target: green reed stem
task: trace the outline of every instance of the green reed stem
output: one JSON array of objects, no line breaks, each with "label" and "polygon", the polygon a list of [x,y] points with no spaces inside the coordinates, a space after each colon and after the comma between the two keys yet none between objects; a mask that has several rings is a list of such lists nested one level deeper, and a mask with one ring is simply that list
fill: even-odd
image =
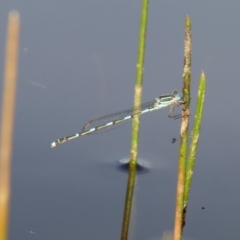
[{"label": "green reed stem", "polygon": [[188,158],[186,170],[185,192],[184,195],[184,208],[186,208],[188,201],[191,184],[193,175],[196,157],[198,144],[200,134],[202,119],[203,110],[205,94],[206,82],[205,76],[204,72],[202,72],[199,83],[198,98],[196,107],[196,111],[194,124],[192,134],[192,139],[189,153]]},{"label": "green reed stem", "polygon": [[[135,115],[133,119],[132,128],[132,135],[130,155],[129,172],[125,203],[124,214],[123,218],[122,227],[121,240],[125,240],[128,238],[128,234],[130,219],[131,209],[133,198],[134,187],[136,174],[137,161],[138,153],[139,128],[140,120],[140,115]],[[142,97],[142,87],[144,67],[144,60],[145,52],[146,36],[147,26],[148,10],[149,0],[142,0],[142,7],[140,25],[139,43],[138,50],[138,55],[136,69],[135,95],[134,96],[134,108],[136,109],[140,106]]]}]

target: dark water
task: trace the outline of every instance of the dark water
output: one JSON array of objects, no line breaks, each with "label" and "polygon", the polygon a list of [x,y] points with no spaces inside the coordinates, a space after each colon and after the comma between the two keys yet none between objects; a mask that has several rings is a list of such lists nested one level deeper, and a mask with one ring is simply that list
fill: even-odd
[{"label": "dark water", "polygon": [[[61,137],[80,131],[83,125],[91,119],[132,106],[139,25],[140,1],[72,1],[68,2],[50,1],[15,1],[9,0],[2,4],[0,10],[0,50],[1,56],[0,63],[3,67],[3,57],[7,14],[10,9],[17,9],[21,15],[21,35],[19,72],[12,172],[12,197],[10,231],[10,239],[50,239],[119,239],[120,235],[127,178],[127,174],[119,169],[116,161],[129,156],[131,124],[127,125],[110,132],[83,137],[60,146],[54,149],[50,149],[51,142]],[[240,71],[239,64],[240,56],[239,49],[240,35],[238,30],[240,2],[236,1],[229,4],[225,1],[200,2],[196,3],[151,1],[149,8],[149,23],[144,81],[143,101],[151,100],[162,94],[170,93],[175,89],[181,89],[182,81],[184,22],[186,14],[190,15],[193,27],[192,92],[192,120],[194,115],[198,81],[201,71],[205,71],[207,78],[206,103],[195,174],[188,208],[187,223],[184,234],[186,240],[238,239],[240,232],[238,225],[239,191],[239,120],[238,91]],[[139,157],[149,163],[148,171],[143,174],[138,174],[136,186],[130,234],[131,239],[146,240],[160,239],[164,232],[172,229],[174,216],[179,130],[180,120],[172,120],[167,118],[168,109],[164,109],[157,112],[147,114],[142,117],[139,148]],[[174,137],[177,141],[171,144]]]}]

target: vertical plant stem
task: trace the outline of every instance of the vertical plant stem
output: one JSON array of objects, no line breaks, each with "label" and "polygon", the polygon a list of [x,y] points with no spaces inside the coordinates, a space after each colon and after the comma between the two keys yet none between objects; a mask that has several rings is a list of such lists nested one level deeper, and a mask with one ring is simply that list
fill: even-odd
[{"label": "vertical plant stem", "polygon": [[1,128],[0,145],[0,240],[7,240],[7,236],[9,217],[10,193],[10,178],[11,164],[12,142],[13,128],[14,120],[15,98],[17,74],[18,49],[19,35],[19,14],[16,12],[10,12],[9,16],[7,33],[6,46],[5,66],[4,73],[4,77],[3,92]]},{"label": "vertical plant stem", "polygon": [[204,72],[202,72],[199,84],[198,97],[196,109],[195,119],[192,134],[192,139],[189,153],[188,158],[186,172],[185,190],[184,197],[184,208],[186,208],[189,196],[190,189],[194,170],[196,156],[198,144],[200,133],[201,127],[202,117],[204,102],[205,95],[206,81]]},{"label": "vertical plant stem", "polygon": [[187,158],[188,140],[188,131],[190,111],[189,109],[190,101],[190,92],[191,70],[191,22],[189,17],[187,15],[185,23],[185,40],[184,57],[183,80],[183,98],[185,102],[185,108],[182,114],[182,118],[180,134],[180,150],[179,154],[178,173],[177,191],[176,196],[175,222],[174,227],[174,240],[180,240],[182,235],[183,217],[183,204],[184,194],[185,172],[186,162]]},{"label": "vertical plant stem", "polygon": [[[130,155],[129,173],[128,180],[125,203],[124,213],[122,227],[121,239],[126,240],[128,237],[128,232],[130,220],[131,208],[133,197],[134,187],[136,174],[136,170],[138,153],[139,127],[140,119],[140,115],[135,115],[133,119],[132,130],[132,135]],[[140,106],[142,97],[142,84],[143,80],[144,62],[145,51],[146,37],[147,26],[148,10],[149,0],[142,0],[142,7],[140,25],[139,43],[138,50],[138,55],[136,69],[136,81],[135,86],[134,105],[135,110]]]}]

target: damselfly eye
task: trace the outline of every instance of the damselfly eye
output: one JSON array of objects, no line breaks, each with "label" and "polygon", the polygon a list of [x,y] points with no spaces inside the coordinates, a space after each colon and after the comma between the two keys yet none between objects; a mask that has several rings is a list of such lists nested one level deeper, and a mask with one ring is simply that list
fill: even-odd
[{"label": "damselfly eye", "polygon": [[178,93],[178,91],[173,91],[172,95],[173,94],[175,97]]}]

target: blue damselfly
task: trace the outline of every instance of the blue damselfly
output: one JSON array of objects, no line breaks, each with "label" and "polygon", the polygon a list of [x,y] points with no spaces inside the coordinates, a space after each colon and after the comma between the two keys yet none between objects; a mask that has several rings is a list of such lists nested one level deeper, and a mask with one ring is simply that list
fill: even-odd
[{"label": "blue damselfly", "polygon": [[181,107],[182,102],[183,103],[182,99],[182,95],[177,91],[173,91],[173,93],[171,94],[166,95],[162,95],[156,98],[155,100],[141,104],[138,108],[133,108],[121,111],[108,115],[89,121],[83,128],[82,131],[73,135],[69,136],[59,139],[51,144],[51,148],[56,147],[56,146],[65,142],[81,136],[86,135],[97,132],[98,131],[105,128],[109,128],[117,124],[128,120],[133,118],[134,116],[153,111],[160,109],[164,107],[170,106],[170,110],[168,116],[169,117],[174,119],[178,117],[174,115],[174,106],[175,104]]}]

